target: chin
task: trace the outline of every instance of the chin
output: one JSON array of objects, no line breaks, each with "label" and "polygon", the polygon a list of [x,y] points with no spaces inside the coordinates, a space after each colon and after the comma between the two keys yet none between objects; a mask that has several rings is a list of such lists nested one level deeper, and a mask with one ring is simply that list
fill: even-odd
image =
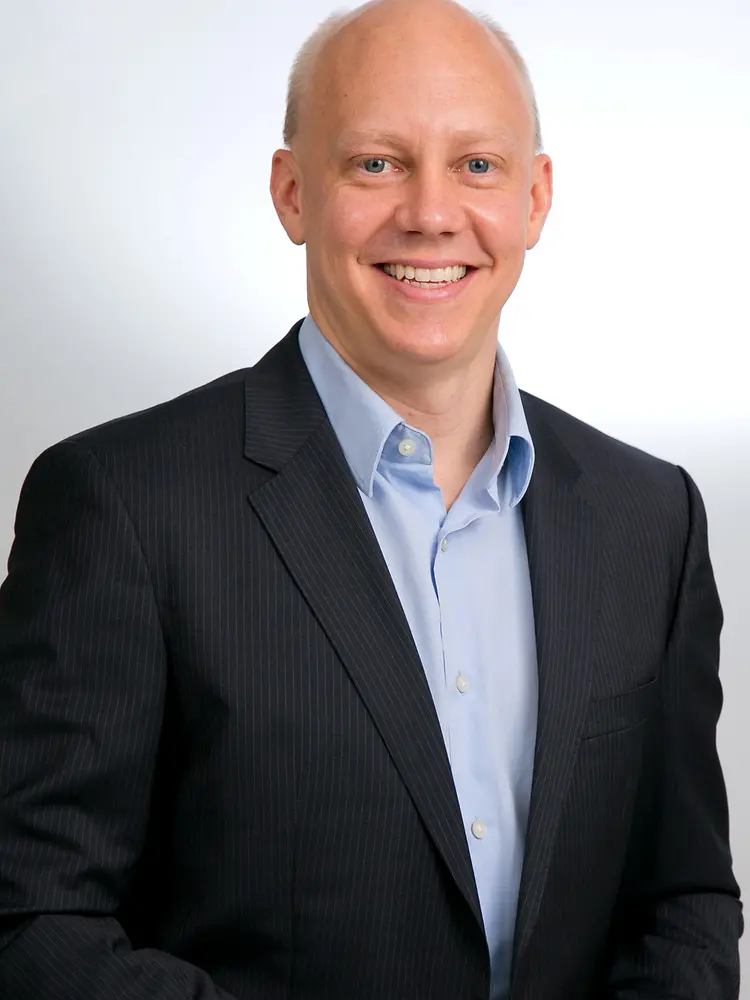
[{"label": "chin", "polygon": [[462,351],[469,338],[468,331],[463,335],[454,328],[448,332],[438,329],[406,329],[402,328],[387,331],[382,329],[379,338],[391,353],[416,360],[439,361],[454,357]]}]

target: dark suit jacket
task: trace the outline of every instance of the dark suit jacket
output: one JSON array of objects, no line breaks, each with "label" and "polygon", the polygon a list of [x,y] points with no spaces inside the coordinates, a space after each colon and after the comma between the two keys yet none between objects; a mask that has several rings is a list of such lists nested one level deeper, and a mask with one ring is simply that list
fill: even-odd
[{"label": "dark suit jacket", "polygon": [[[466,839],[438,721],[409,628],[349,470],[299,353],[296,327],[257,364],[164,405],[75,436],[45,452],[34,464],[22,491],[8,578],[0,592],[0,942],[0,996],[5,1000],[469,1000],[489,996],[489,960]],[[512,1000],[667,998],[726,1000],[737,997],[741,910],[729,855],[725,792],[714,741],[721,700],[717,663],[722,615],[708,556],[704,507],[693,481],[680,469],[608,437],[537,398],[522,395],[538,461],[523,507],[535,611],[539,669],[539,721],[532,798],[514,952]]]}]

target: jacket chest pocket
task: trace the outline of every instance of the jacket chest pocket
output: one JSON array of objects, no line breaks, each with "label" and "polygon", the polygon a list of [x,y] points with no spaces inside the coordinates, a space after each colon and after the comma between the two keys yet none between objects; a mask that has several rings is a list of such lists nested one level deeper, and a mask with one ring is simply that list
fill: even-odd
[{"label": "jacket chest pocket", "polygon": [[646,721],[656,698],[657,678],[637,687],[605,698],[595,699],[590,702],[583,726],[581,738],[585,740],[608,735],[634,728]]}]

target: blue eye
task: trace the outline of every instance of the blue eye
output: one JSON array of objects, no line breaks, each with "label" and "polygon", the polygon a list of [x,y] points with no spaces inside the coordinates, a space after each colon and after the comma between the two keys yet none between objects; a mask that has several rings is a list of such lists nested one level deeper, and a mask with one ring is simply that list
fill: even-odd
[{"label": "blue eye", "polygon": [[371,170],[367,170],[366,172],[375,173],[382,173],[384,169],[386,162],[383,158],[370,158],[362,161],[362,165],[365,166],[369,164],[377,164],[381,165],[380,169]]},{"label": "blue eye", "polygon": [[486,170],[472,171],[471,172],[482,174],[487,173],[491,165],[488,160],[481,158],[475,158],[467,162],[471,165],[475,165],[478,164],[483,165],[487,168]]}]

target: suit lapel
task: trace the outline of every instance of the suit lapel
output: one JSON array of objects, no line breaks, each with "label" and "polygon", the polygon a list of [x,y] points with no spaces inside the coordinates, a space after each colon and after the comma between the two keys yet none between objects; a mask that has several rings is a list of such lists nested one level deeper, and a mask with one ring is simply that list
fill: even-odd
[{"label": "suit lapel", "polygon": [[435,708],[413,638],[376,538],[345,459],[299,352],[298,325],[248,374],[246,398],[246,457],[278,473],[252,492],[248,499],[341,659],[370,714],[429,833],[479,924],[483,925],[473,871],[456,792]]},{"label": "suit lapel", "polygon": [[595,653],[599,561],[596,510],[584,498],[585,481],[580,475],[580,470],[540,412],[540,401],[523,394],[524,406],[536,452],[535,471],[522,504],[534,609],[539,681],[538,725],[530,809],[514,942],[514,977],[523,959],[538,916],[560,815],[572,773],[589,696],[592,664]]}]

